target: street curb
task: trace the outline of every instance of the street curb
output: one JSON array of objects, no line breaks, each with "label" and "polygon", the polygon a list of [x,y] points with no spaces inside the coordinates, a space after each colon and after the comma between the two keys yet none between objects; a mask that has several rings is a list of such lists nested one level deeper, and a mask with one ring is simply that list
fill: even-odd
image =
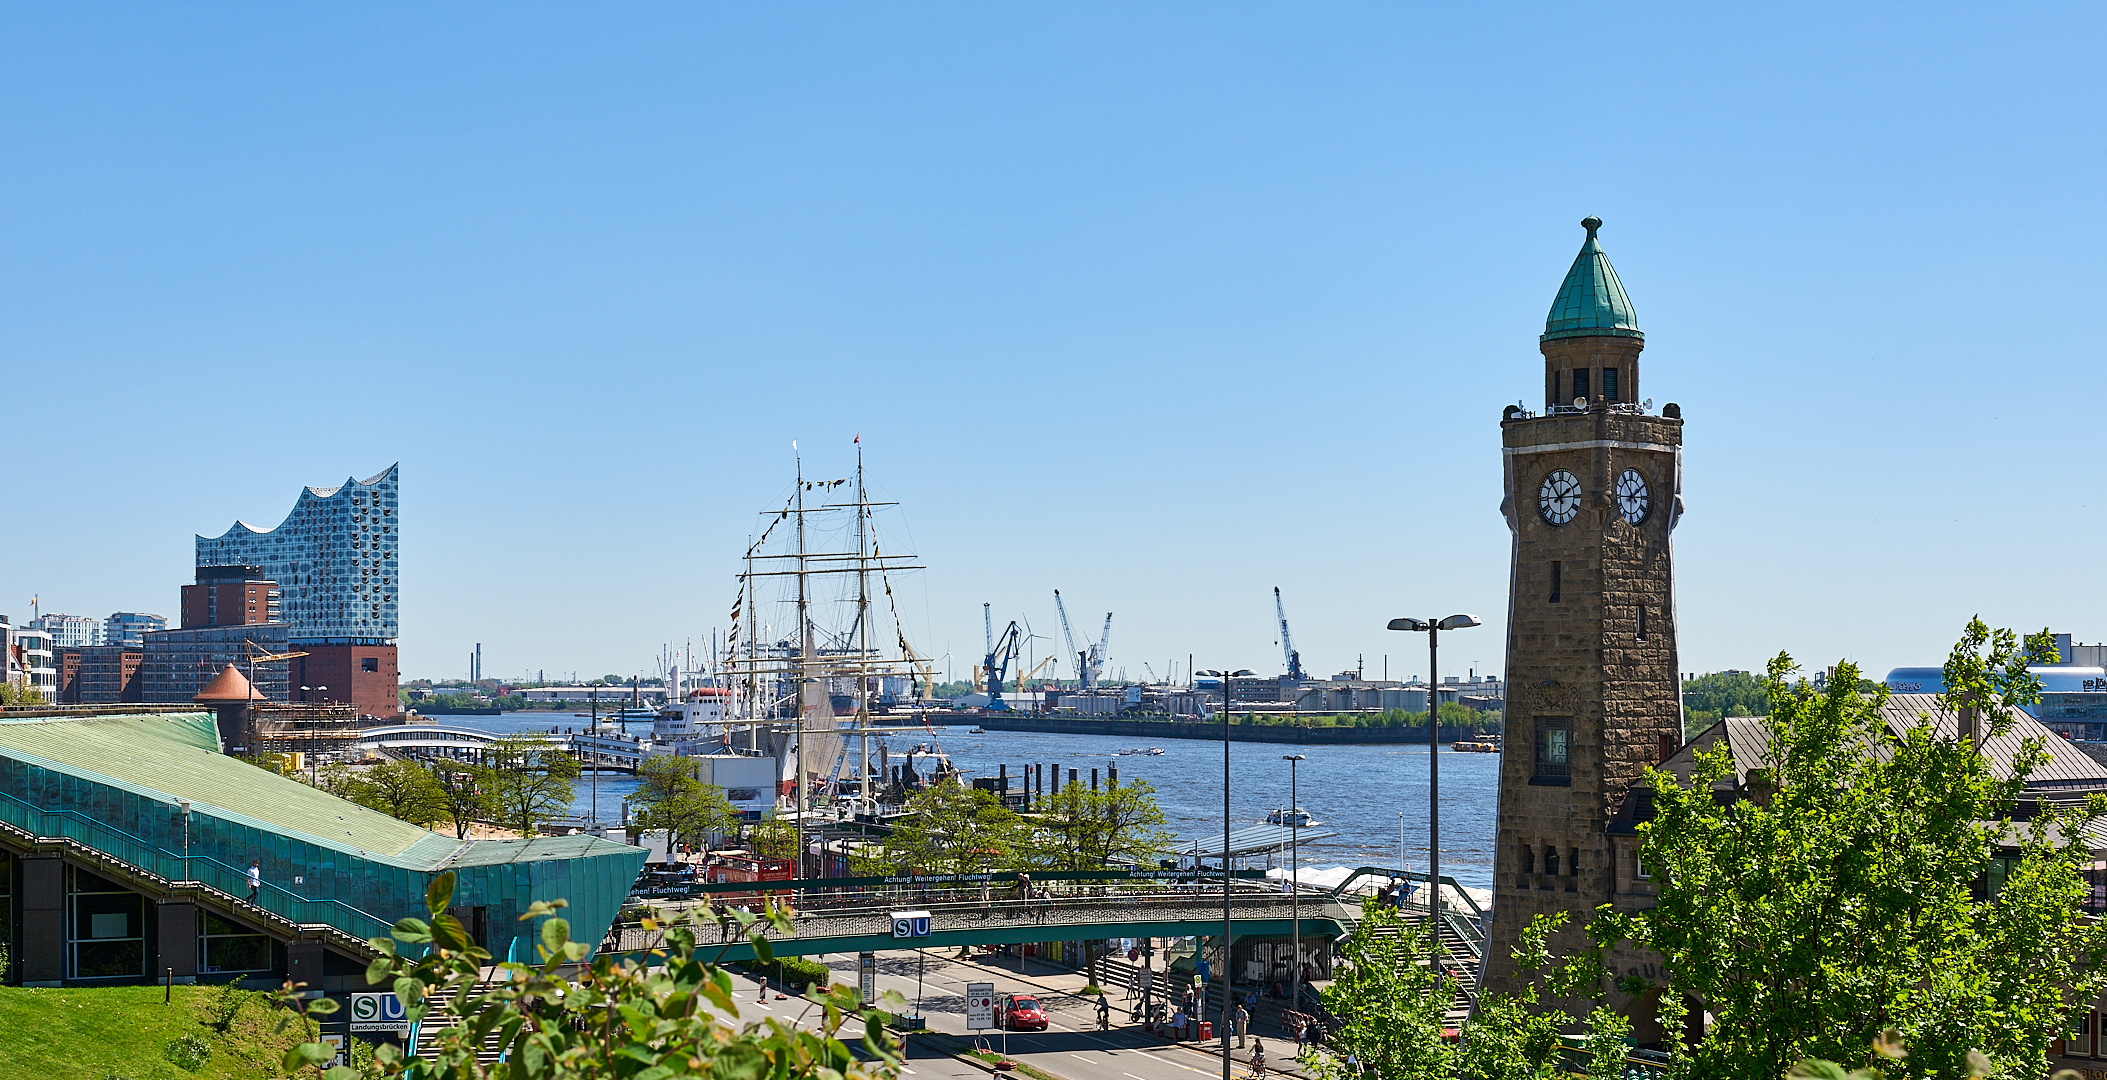
[{"label": "street curb", "polygon": [[[955,1059],[973,1066],[993,1075],[1005,1075],[1003,1071],[973,1055],[970,1044],[949,1033],[925,1031],[902,1032],[903,1041],[909,1037],[917,1037],[929,1042]],[[1022,1062],[1016,1062],[1015,1074],[1031,1077],[1035,1080],[1067,1080],[1067,1078]]]}]

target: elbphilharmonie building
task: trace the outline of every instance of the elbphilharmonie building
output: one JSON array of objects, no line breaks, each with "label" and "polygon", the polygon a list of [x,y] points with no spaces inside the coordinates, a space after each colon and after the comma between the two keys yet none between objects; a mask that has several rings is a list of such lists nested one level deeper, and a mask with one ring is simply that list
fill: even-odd
[{"label": "elbphilharmonie building", "polygon": [[255,566],[281,588],[281,615],[293,645],[389,645],[398,637],[398,464],[380,474],[363,481],[350,479],[336,488],[304,488],[289,516],[276,527],[261,530],[239,520],[219,538],[196,538],[197,566]]}]

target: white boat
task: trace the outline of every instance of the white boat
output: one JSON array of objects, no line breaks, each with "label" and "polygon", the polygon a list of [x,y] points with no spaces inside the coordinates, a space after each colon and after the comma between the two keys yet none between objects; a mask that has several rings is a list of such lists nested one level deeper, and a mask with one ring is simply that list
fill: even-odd
[{"label": "white boat", "polygon": [[1322,825],[1323,823],[1311,817],[1306,810],[1298,807],[1293,810],[1278,809],[1268,814],[1267,824],[1292,826],[1302,828],[1310,828]]},{"label": "white boat", "polygon": [[1165,752],[1160,748],[1135,748],[1135,749],[1116,751],[1114,756],[1162,756]]}]

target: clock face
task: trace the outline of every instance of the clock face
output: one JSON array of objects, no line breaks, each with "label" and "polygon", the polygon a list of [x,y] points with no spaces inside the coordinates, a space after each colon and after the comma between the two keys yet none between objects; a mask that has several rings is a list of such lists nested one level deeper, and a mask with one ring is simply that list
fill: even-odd
[{"label": "clock face", "polygon": [[1543,481],[1539,493],[1540,514],[1547,523],[1554,526],[1566,524],[1574,518],[1580,503],[1581,488],[1576,477],[1567,470],[1559,469],[1551,472]]},{"label": "clock face", "polygon": [[1637,526],[1646,520],[1650,512],[1650,493],[1644,477],[1636,470],[1627,469],[1621,473],[1616,484],[1615,495],[1619,512],[1628,523]]}]

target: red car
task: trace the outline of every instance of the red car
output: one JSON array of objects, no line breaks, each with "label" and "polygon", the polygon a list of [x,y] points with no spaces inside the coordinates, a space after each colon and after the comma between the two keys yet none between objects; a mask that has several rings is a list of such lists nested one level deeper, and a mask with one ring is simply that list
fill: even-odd
[{"label": "red car", "polygon": [[998,1001],[997,1017],[1001,1027],[1010,1030],[1044,1031],[1049,1029],[1048,1015],[1034,996],[1019,994],[1005,994]]}]

